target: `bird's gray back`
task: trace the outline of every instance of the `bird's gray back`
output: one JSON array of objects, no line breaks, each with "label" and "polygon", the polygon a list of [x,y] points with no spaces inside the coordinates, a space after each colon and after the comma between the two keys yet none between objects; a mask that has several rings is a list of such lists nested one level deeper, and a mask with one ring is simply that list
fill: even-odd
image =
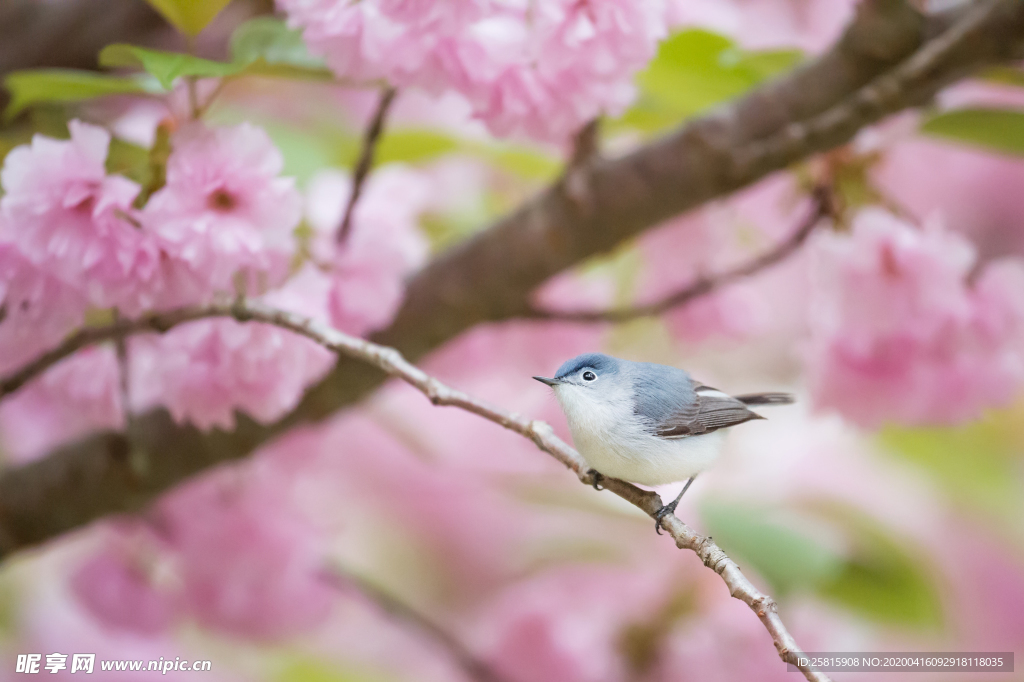
[{"label": "bird's gray back", "polygon": [[693,380],[685,371],[671,367],[648,363],[630,363],[628,371],[631,376],[633,389],[634,411],[647,425],[653,435],[664,438],[685,438],[704,434],[763,417],[748,409],[743,402]]},{"label": "bird's gray back", "polygon": [[684,411],[698,399],[695,390],[697,385],[686,371],[673,367],[651,363],[619,361],[631,380],[634,388],[634,410],[636,414],[657,424],[663,423],[674,415]]}]

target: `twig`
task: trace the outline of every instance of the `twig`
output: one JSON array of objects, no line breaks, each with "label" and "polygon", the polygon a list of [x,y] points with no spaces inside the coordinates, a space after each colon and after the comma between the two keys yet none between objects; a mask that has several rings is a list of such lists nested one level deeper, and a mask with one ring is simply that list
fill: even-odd
[{"label": "twig", "polygon": [[395,98],[397,91],[394,87],[387,85],[383,88],[375,111],[364,134],[360,155],[354,170],[351,191],[341,224],[336,234],[336,241],[340,244],[345,241],[351,229],[351,225],[355,209],[361,195],[364,183],[372,167],[376,150],[384,125],[388,111]]},{"label": "twig", "polygon": [[[204,308],[183,309],[124,324],[118,323],[90,330],[92,341],[146,331],[165,329],[179,323],[204,317],[222,316],[231,317],[241,322],[261,322],[292,331],[313,341],[328,349],[376,367],[391,376],[401,379],[421,392],[435,405],[456,407],[477,415],[529,439],[575,473],[584,484],[591,485],[595,482],[592,471],[583,458],[571,447],[555,435],[549,424],[506,411],[446,385],[409,362],[395,349],[345,334],[324,323],[257,302],[239,298],[229,303],[216,303]],[[738,567],[710,538],[699,535],[674,515],[666,515],[660,523],[680,548],[693,550],[705,565],[717,572],[724,580],[732,596],[744,602],[755,612],[770,634],[783,661],[797,665],[802,652],[779,618],[775,602],[768,596],[758,591],[740,571]],[[617,479],[603,478],[601,482],[605,488],[633,504],[653,518],[664,505],[659,495]],[[801,667],[808,680],[823,682],[829,679],[818,671]],[[47,356],[66,356],[62,346]],[[28,370],[21,370],[17,376],[25,376]],[[38,369],[40,361],[31,364]]]},{"label": "twig", "polygon": [[195,109],[195,118],[200,118],[204,117],[217,98],[221,95],[223,91],[229,82],[229,78],[221,78],[203,103]]},{"label": "twig", "polygon": [[787,238],[769,250],[740,265],[709,276],[700,276],[691,284],[655,302],[620,309],[583,311],[563,311],[529,308],[522,317],[534,319],[567,321],[585,323],[607,322],[620,323],[643,317],[659,315],[673,308],[684,305],[700,297],[711,293],[738,280],[754,275],[780,262],[798,250],[821,221],[834,214],[832,193],[829,187],[819,186],[813,190],[813,206],[808,216],[803,219],[796,230]]},{"label": "twig", "polygon": [[196,120],[200,118],[202,114],[202,110],[199,103],[197,84],[197,79],[193,76],[187,76],[186,78],[190,117],[191,119]]},{"label": "twig", "polygon": [[[126,434],[131,432],[132,415],[130,401],[130,384],[129,361],[126,335],[121,334],[114,338],[119,375],[119,387],[121,403],[121,409],[123,414]],[[119,312],[116,308],[114,314],[115,325],[123,319]]]},{"label": "twig", "polygon": [[[148,176],[143,186],[133,202],[133,206],[137,209],[143,209],[150,197],[165,186],[167,166],[172,149],[171,137],[174,125],[170,119],[165,119],[157,125],[153,144],[148,154]],[[138,229],[142,229],[142,225],[126,213],[124,219],[133,221],[133,225]]]},{"label": "twig", "polygon": [[329,583],[337,587],[349,586],[360,592],[387,614],[410,625],[431,638],[446,650],[454,661],[469,677],[477,682],[507,682],[498,672],[471,652],[456,638],[446,630],[412,607],[368,580],[349,571],[335,567],[324,573]]},{"label": "twig", "polygon": [[205,307],[181,308],[165,313],[149,314],[134,320],[119,318],[112,324],[85,328],[68,337],[61,345],[45,353],[0,381],[0,398],[12,393],[53,365],[81,349],[103,341],[121,338],[144,332],[153,332],[162,333],[181,323],[208,317],[225,315],[220,309]]}]

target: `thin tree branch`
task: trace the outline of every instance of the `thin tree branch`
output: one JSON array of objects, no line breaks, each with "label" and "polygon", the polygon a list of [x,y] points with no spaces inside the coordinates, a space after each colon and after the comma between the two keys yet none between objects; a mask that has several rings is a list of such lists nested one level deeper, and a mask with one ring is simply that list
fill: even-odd
[{"label": "thin tree branch", "polygon": [[365,132],[359,158],[353,171],[352,188],[341,224],[336,234],[336,241],[340,244],[346,240],[350,231],[355,209],[372,166],[378,143],[382,134],[387,114],[397,94],[397,90],[389,85],[384,85],[378,103]]},{"label": "thin tree branch", "polygon": [[[833,214],[833,200],[830,188],[819,186],[812,191],[814,205],[810,213],[788,238],[768,251],[736,267],[708,277],[701,277],[692,284],[653,303],[623,309],[585,311],[554,311],[532,308],[524,312],[523,317],[530,319],[568,321],[584,323],[608,322],[619,323],[642,317],[658,315],[672,308],[685,304],[745,277],[753,275],[783,260],[797,250],[821,221]],[[207,317],[223,315],[223,307],[229,303],[217,307],[195,306],[165,312],[148,314],[133,320],[118,317],[113,324],[85,328],[68,337],[62,344],[45,353],[0,381],[0,399],[14,392],[50,367],[81,349],[109,339],[123,341],[125,336],[145,332],[163,333],[177,324]]]},{"label": "thin tree branch", "polygon": [[[641,317],[657,315],[671,308],[685,304],[745,277],[753,275],[783,260],[798,249],[821,221],[833,213],[832,196],[830,188],[819,186],[813,190],[813,209],[788,238],[768,251],[736,267],[708,277],[701,277],[692,284],[653,303],[624,309],[585,311],[553,311],[531,308],[522,315],[530,319],[584,322],[624,322]],[[110,339],[123,343],[124,336],[145,332],[163,333],[177,324],[207,317],[223,315],[223,307],[196,306],[165,312],[148,314],[136,319],[117,318],[113,324],[85,328],[68,337],[63,343],[0,380],[0,399],[16,391],[50,367],[85,347]]]},{"label": "thin tree branch", "polygon": [[507,682],[499,673],[465,647],[459,640],[438,624],[412,607],[368,580],[351,572],[335,567],[324,575],[332,585],[339,587],[350,587],[361,593],[387,614],[398,620],[403,621],[429,637],[445,649],[452,659],[465,673],[471,679],[481,682]]},{"label": "thin tree branch", "polygon": [[122,339],[128,336],[144,332],[153,332],[162,333],[181,323],[213,316],[222,316],[221,308],[199,307],[188,307],[164,313],[148,314],[136,319],[128,319],[119,317],[111,324],[85,328],[68,337],[61,345],[45,353],[0,381],[0,398],[11,394],[53,365],[84,348],[104,341]]},{"label": "thin tree branch", "polygon": [[947,30],[927,43],[896,68],[864,86],[847,98],[814,117],[788,126],[778,134],[755,142],[737,155],[734,172],[742,176],[766,164],[770,166],[793,157],[793,152],[841,137],[850,137],[863,126],[866,119],[876,119],[902,109],[908,102],[917,103],[926,101],[942,86],[977,67],[970,57],[970,52],[983,49],[994,31],[1008,31],[1018,41],[1005,53],[1007,57],[1019,56],[1024,18],[1024,4],[1018,0],[984,0],[972,4],[962,18]]},{"label": "thin tree branch", "polygon": [[[345,334],[324,323],[260,303],[239,298],[230,303],[216,303],[201,309],[188,309],[167,313],[162,321],[179,323],[203,317],[231,317],[241,322],[261,322],[289,330],[307,338],[336,353],[342,354],[377,368],[389,376],[401,379],[424,394],[435,405],[456,407],[481,417],[529,439],[575,473],[584,484],[593,485],[596,481],[593,471],[575,450],[555,435],[549,424],[506,411],[446,385],[406,360],[398,350]],[[668,531],[680,548],[693,550],[706,565],[722,576],[732,596],[743,601],[756,613],[770,634],[783,661],[797,665],[802,652],[779,618],[775,601],[760,592],[745,578],[736,565],[710,538],[699,535],[674,515],[662,518],[661,527]],[[653,518],[663,505],[660,496],[620,480],[602,477],[602,486],[633,504]],[[802,670],[808,680],[823,681],[829,678],[803,666]],[[133,331],[115,323],[105,328],[108,334],[127,334]],[[153,328],[136,323],[134,331],[143,331]]]},{"label": "thin tree branch", "polygon": [[[847,142],[858,128],[879,121],[886,113],[925,102],[944,85],[983,66],[1020,57],[1024,40],[1024,1],[985,2],[986,19],[968,32],[947,33],[965,17],[961,10],[926,19],[901,0],[861,0],[855,19],[835,46],[820,57],[624,157],[596,159],[581,170],[592,190],[588,206],[580,207],[559,181],[489,228],[438,256],[407,284],[407,298],[388,328],[372,336],[375,343],[396,348],[414,361],[477,323],[513,319],[527,310],[534,289],[555,274],[673,216],[746,185],[807,156]],[[308,391],[295,411],[269,426],[238,413],[234,430],[202,432],[187,424],[177,424],[164,409],[135,416],[132,444],[149,452],[144,473],[131,465],[129,448],[120,434],[98,433],[60,447],[44,459],[0,473],[0,550],[7,552],[44,541],[108,514],[135,511],[146,507],[159,493],[212,466],[247,457],[254,449],[299,423],[319,420],[362,398],[388,378],[384,372],[358,361],[342,357],[330,374]],[[886,91],[883,107],[852,107],[852,116],[828,134],[791,135],[792,128],[854,98],[863,87],[895,70],[916,51],[931,64],[906,92]],[[941,35],[954,36],[960,45],[939,55],[921,46]],[[793,139],[773,154],[755,152],[781,138]]]},{"label": "thin tree branch", "polygon": [[659,315],[673,308],[681,306],[744,278],[754,275],[784,260],[799,249],[817,226],[826,218],[834,214],[830,188],[816,187],[814,193],[812,209],[790,236],[769,250],[737,266],[709,276],[700,276],[693,283],[654,302],[625,308],[606,310],[559,311],[530,308],[523,316],[530,319],[567,321],[583,323],[595,323],[602,322],[621,323],[644,317]]},{"label": "thin tree branch", "polygon": [[208,112],[218,98],[223,92],[229,82],[229,78],[221,78],[202,104],[197,108],[197,112],[194,118],[204,118]]}]

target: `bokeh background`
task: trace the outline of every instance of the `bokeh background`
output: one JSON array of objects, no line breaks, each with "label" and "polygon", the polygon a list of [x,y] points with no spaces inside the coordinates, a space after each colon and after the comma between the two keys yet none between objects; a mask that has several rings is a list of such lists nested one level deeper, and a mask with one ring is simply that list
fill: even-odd
[{"label": "bokeh background", "polygon": [[[725,548],[757,585],[775,597],[794,637],[808,651],[1015,651],[1024,650],[1024,76],[1010,65],[952,86],[925,107],[862,131],[853,142],[656,228],[544,285],[537,302],[553,309],[614,307],[650,300],[772,248],[797,229],[811,208],[811,188],[827,186],[835,210],[799,250],[780,264],[660,316],[618,325],[519,321],[475,327],[419,364],[452,386],[549,423],[568,440],[564,419],[548,389],[529,378],[589,350],[684,367],[702,382],[730,392],[792,390],[799,402],[732,430],[719,465],[696,480],[677,514]],[[393,383],[323,423],[297,428],[242,462],[206,473],[171,491],[137,517],[105,520],[6,559],[0,568],[0,679],[13,678],[17,653],[95,653],[98,659],[209,659],[212,672],[167,673],[167,679],[363,682],[489,679],[493,682],[791,679],[760,622],[696,557],[654,533],[651,520],[615,496],[591,490],[525,439]],[[620,92],[601,94],[603,154],[620,154],[818,54],[836,40],[857,4],[846,0],[687,0],[644,10],[649,30],[589,56],[592,65],[559,93],[518,111],[510,84],[502,106],[482,107],[478,89],[496,84],[417,83],[416,66],[388,65],[406,79],[390,114],[353,232],[353,267],[333,285],[351,293],[331,310],[360,334],[386,324],[401,297],[400,277],[486,226],[559,177],[579,115],[587,115],[586,81],[612,69]],[[198,81],[209,129],[265,131],[301,197],[303,257],[313,262],[342,216],[363,130],[378,101],[377,67],[416,40],[405,33],[352,57],[322,36],[303,43],[299,28],[315,31],[335,3],[288,0],[278,6],[233,2],[194,41],[199,55],[225,62],[268,44],[292,72]],[[219,322],[172,337],[133,340],[131,409],[165,404],[177,418],[205,427],[232,424],[232,406],[268,421],[284,413],[331,364],[327,354],[243,325]],[[107,170],[144,182],[152,151],[190,116],[186,83],[156,96],[121,94],[70,101],[69,84],[8,77],[10,114],[0,134],[0,155],[40,135],[66,140],[73,118],[111,133]],[[113,345],[80,352],[0,403],[0,451],[7,468],[37,460],[59,444],[124,422]],[[183,37],[139,0],[134,33],[106,39],[182,51]],[[308,305],[315,283],[278,294],[282,304]],[[490,49],[515,33],[498,21],[480,41]],[[151,679],[156,672],[97,672],[97,679]],[[72,1],[35,0],[33,10],[60,14]],[[927,674],[927,679],[991,679],[987,673]],[[97,8],[80,16],[83,35],[104,18]],[[57,48],[17,67],[50,65]],[[7,158],[4,192],[13,197],[13,162]],[[259,372],[261,383],[239,385],[245,372]]]}]

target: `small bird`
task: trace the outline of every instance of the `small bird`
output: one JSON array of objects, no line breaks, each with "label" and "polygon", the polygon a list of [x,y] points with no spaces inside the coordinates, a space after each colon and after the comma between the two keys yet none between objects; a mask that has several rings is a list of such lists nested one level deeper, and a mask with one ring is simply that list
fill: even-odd
[{"label": "small bird", "polygon": [[698,474],[708,468],[718,456],[724,439],[723,429],[762,417],[747,406],[791,404],[795,399],[786,393],[761,393],[731,396],[696,381],[685,371],[666,365],[628,361],[597,353],[589,353],[568,360],[558,369],[554,378],[535,376],[536,380],[551,386],[566,416],[576,448],[594,471],[601,475],[652,486],[687,480],[686,485],[674,501],[660,509],[655,516],[658,533],[664,516],[675,511],[680,500]]}]

